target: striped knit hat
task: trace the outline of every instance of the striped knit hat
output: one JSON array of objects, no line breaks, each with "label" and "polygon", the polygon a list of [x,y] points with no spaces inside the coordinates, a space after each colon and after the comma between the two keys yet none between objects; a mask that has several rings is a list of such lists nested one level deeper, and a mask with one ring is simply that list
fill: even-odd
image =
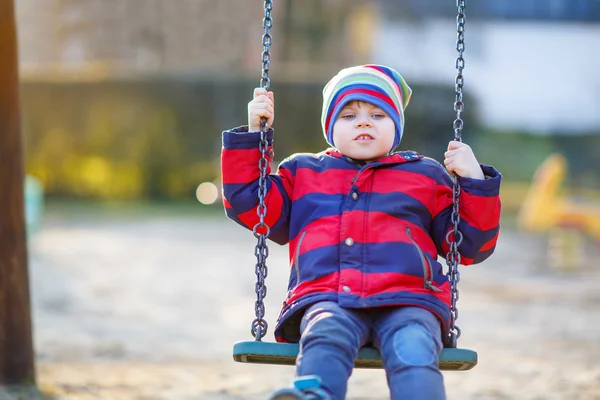
[{"label": "striped knit hat", "polygon": [[322,126],[325,138],[330,145],[335,147],[333,139],[333,126],[342,108],[351,101],[364,101],[372,104],[380,108],[391,117],[395,124],[396,129],[394,142],[390,152],[398,146],[402,138],[404,126],[404,111],[410,99],[412,91],[398,72],[391,68],[385,66],[369,64],[369,65],[356,66],[343,69],[326,84],[323,90]]}]

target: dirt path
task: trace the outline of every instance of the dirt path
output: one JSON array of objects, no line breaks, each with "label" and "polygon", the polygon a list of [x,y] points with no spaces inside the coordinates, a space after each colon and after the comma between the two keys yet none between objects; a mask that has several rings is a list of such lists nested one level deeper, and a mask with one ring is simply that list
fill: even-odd
[{"label": "dirt path", "polygon": [[[253,317],[254,285],[253,236],[222,217],[165,216],[157,213],[142,218],[108,214],[95,217],[51,213],[30,246],[30,261],[39,387],[48,399],[167,400],[201,399],[205,400],[264,399],[269,391],[288,384],[293,376],[293,368],[237,364],[231,361],[231,347],[234,341],[250,339],[249,324]],[[459,346],[478,350],[480,363],[472,372],[444,373],[450,400],[519,399],[527,400],[600,399],[600,269],[597,265],[569,275],[543,268],[543,241],[504,230],[496,254],[483,265],[462,270],[459,324],[464,332]],[[273,325],[285,290],[287,274],[285,249],[273,244],[269,259],[267,318]],[[388,399],[383,371],[356,370],[351,380],[348,399]],[[19,398],[16,394],[0,391],[0,400]],[[30,393],[20,398],[43,398]]]}]

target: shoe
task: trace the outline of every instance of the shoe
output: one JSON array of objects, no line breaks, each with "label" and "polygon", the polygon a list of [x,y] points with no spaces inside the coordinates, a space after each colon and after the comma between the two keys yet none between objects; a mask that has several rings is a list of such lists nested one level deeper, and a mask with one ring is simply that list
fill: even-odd
[{"label": "shoe", "polygon": [[303,392],[294,388],[286,388],[275,391],[268,400],[304,400],[307,398]]},{"label": "shoe", "polygon": [[331,400],[331,397],[320,388],[321,384],[321,379],[317,376],[312,375],[308,376],[298,377],[294,382],[294,388],[285,388],[278,390],[272,394],[269,400]]}]

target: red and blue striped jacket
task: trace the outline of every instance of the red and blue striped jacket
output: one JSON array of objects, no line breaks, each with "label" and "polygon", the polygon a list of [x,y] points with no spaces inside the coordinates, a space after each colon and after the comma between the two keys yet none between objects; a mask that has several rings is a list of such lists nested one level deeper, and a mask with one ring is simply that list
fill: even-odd
[{"label": "red and blue striped jacket", "polygon": [[[334,301],[346,308],[362,308],[409,305],[425,308],[438,317],[445,333],[449,325],[450,284],[436,256],[446,256],[448,249],[445,239],[452,226],[452,179],[440,163],[411,151],[399,152],[371,163],[357,162],[346,157],[333,148],[317,154],[295,154],[281,162],[275,174],[268,169],[266,202],[267,208],[266,223],[271,229],[269,238],[279,244],[289,244],[290,275],[287,295],[275,328],[276,341],[295,342],[299,340],[299,323],[304,309],[315,302]],[[247,132],[247,126],[223,132],[222,167],[223,199],[227,217],[252,230],[257,222],[260,132]],[[459,249],[462,265],[481,262],[491,255],[497,242],[501,206],[499,195],[501,175],[494,167],[482,165],[486,180],[459,178],[461,183],[459,228],[464,236]],[[273,129],[267,135],[269,145],[268,158],[272,162]]]}]

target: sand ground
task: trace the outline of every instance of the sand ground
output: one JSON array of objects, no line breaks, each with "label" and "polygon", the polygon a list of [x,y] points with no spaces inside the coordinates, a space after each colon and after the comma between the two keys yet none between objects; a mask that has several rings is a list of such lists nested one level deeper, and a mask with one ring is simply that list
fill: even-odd
[{"label": "sand ground", "polygon": [[[254,314],[254,236],[221,216],[173,215],[163,212],[126,216],[116,213],[85,214],[49,213],[30,245],[30,270],[38,387],[41,391],[0,389],[0,400],[32,399],[61,400],[89,399],[118,400],[205,400],[264,399],[271,390],[290,384],[294,368],[233,363],[231,353],[233,342],[251,339],[249,326]],[[479,366],[468,372],[444,372],[449,400],[520,399],[527,400],[600,399],[600,268],[597,248],[592,245],[587,267],[570,273],[546,267],[544,238],[523,235],[508,228],[503,231],[496,254],[483,264],[462,269],[459,324],[463,331],[459,346],[474,349],[479,353]],[[273,325],[285,292],[288,272],[286,249],[272,244],[269,259],[267,318]],[[350,382],[348,399],[389,399],[383,370],[355,370]]]}]

